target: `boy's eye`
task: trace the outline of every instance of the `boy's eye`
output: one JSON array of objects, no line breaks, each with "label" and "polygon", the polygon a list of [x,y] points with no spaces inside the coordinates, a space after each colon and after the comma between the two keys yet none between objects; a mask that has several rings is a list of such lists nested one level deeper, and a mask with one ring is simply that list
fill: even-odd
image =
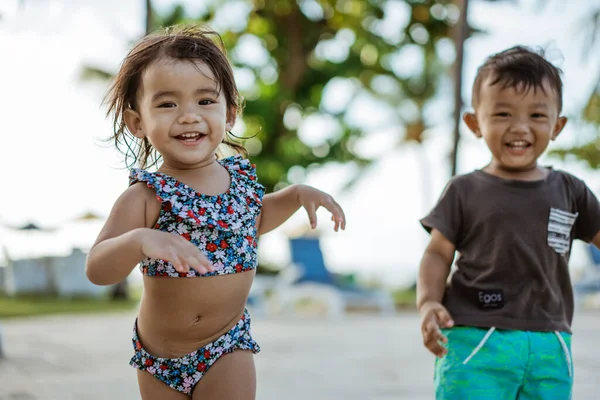
[{"label": "boy's eye", "polygon": [[508,117],[509,115],[509,113],[507,112],[497,112],[499,113],[495,113],[494,116],[499,117]]},{"label": "boy's eye", "polygon": [[534,113],[530,116],[533,118],[542,118],[546,117],[546,115],[541,113]]},{"label": "boy's eye", "polygon": [[160,108],[170,108],[175,107],[175,104],[172,102],[164,102],[166,103],[162,103],[157,107]]}]

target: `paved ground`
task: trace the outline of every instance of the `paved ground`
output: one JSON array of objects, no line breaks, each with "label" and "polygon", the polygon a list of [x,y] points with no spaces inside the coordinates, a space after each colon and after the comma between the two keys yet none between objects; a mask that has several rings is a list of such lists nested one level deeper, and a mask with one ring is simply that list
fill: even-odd
[{"label": "paved ground", "polygon": [[[432,400],[432,359],[421,346],[417,314],[407,313],[391,317],[379,317],[375,315],[351,315],[339,322],[320,319],[277,319],[258,316],[253,317],[253,334],[264,350],[256,357],[258,373],[258,400],[329,400],[333,399],[354,400]],[[62,400],[139,399],[134,370],[127,365],[132,350],[129,343],[133,313],[83,317],[51,317],[3,321],[2,327],[7,359],[0,362],[0,400]],[[573,355],[576,368],[574,400],[591,400],[600,398],[600,350],[597,339],[600,334],[600,311],[576,315]]]}]

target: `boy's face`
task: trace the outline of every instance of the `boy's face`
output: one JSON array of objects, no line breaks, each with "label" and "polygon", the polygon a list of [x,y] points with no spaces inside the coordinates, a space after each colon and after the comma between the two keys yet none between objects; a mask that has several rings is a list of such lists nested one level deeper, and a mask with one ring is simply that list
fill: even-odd
[{"label": "boy's face", "polygon": [[474,113],[466,113],[463,119],[476,136],[484,139],[493,156],[492,166],[499,169],[514,172],[521,172],[533,169],[537,166],[537,160],[546,149],[550,140],[554,140],[561,131],[566,123],[567,119],[559,116],[557,93],[546,81],[543,86],[544,90],[531,88],[525,91],[516,89],[512,87],[503,88],[502,82],[490,85],[495,78],[491,75],[482,84],[479,95],[479,100]]}]

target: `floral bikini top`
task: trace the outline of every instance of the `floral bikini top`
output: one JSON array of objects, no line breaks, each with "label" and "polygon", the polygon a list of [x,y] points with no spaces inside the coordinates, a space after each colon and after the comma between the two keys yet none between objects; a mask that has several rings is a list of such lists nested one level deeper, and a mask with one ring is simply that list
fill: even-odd
[{"label": "floral bikini top", "polygon": [[209,259],[215,268],[213,272],[201,274],[192,269],[186,273],[178,273],[171,263],[165,260],[145,258],[140,265],[142,273],[149,276],[182,277],[210,276],[229,274],[255,269],[257,262],[256,219],[261,209],[264,187],[257,182],[255,166],[245,159],[238,155],[217,161],[229,171],[231,183],[227,192],[214,196],[201,194],[185,184],[170,176],[159,172],[150,172],[140,169],[131,169],[129,179],[129,185],[144,181],[148,187],[155,190],[157,198],[162,204],[160,214],[154,229],[172,233],[182,236],[197,246]]}]

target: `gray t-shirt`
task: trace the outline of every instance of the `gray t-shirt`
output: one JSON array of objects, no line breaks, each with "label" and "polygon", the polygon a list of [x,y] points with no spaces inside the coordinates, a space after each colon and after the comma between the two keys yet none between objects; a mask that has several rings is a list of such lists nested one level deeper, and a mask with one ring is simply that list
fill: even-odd
[{"label": "gray t-shirt", "polygon": [[454,272],[444,295],[443,302],[457,325],[536,331],[562,331],[570,333],[573,314],[573,294],[568,267],[571,245],[574,238],[589,242],[600,230],[600,203],[582,180],[564,172],[550,169],[547,178],[537,181],[520,181],[503,179],[479,170],[452,179],[447,185],[436,206],[420,223],[430,232],[434,227],[454,244],[459,254]]}]

